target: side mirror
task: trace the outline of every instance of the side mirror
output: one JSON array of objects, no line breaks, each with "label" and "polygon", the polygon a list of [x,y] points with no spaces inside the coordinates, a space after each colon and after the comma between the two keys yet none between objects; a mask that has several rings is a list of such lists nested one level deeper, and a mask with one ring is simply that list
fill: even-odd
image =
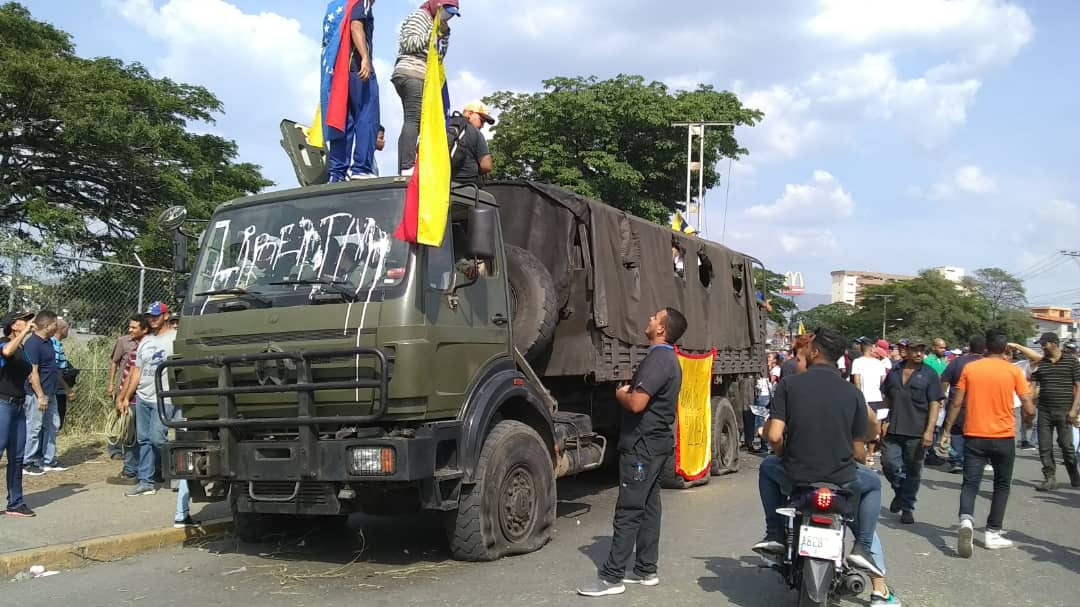
[{"label": "side mirror", "polygon": [[161,212],[158,218],[159,225],[163,230],[168,231],[176,230],[182,226],[187,217],[187,209],[181,206],[172,206]]},{"label": "side mirror", "polygon": [[470,256],[481,259],[493,259],[496,255],[497,245],[496,241],[497,229],[496,223],[497,219],[495,209],[481,208],[472,208],[469,213],[469,226],[467,238],[468,252]]}]

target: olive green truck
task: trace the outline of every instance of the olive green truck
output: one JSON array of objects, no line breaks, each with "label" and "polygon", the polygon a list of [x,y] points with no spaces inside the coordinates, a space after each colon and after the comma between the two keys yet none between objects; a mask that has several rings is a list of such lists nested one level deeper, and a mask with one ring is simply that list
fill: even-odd
[{"label": "olive green truck", "polygon": [[[403,178],[379,178],[279,191],[226,202],[216,210],[199,239],[199,252],[185,285],[174,355],[158,368],[159,414],[176,435],[167,445],[163,466],[168,477],[189,480],[194,500],[229,500],[239,537],[257,540],[277,516],[441,512],[454,558],[483,561],[539,549],[551,538],[556,513],[556,479],[602,466],[618,442],[617,383],[628,381],[648,347],[643,332],[651,313],[670,305],[683,311],[690,323],[680,347],[698,353],[716,349],[712,382],[712,475],[737,469],[742,409],[749,406],[765,360],[765,322],[754,294],[755,259],[724,247],[653,224],[553,186],[531,183],[496,183],[485,189],[455,185],[442,246],[412,245],[392,236],[403,214],[406,184]],[[686,485],[671,469],[666,486]]]}]

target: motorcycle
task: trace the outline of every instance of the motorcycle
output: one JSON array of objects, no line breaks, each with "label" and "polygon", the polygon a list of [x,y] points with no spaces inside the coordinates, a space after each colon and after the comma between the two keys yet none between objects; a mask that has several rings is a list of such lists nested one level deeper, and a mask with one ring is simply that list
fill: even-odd
[{"label": "motorcycle", "polygon": [[780,555],[762,555],[783,577],[786,584],[799,592],[798,607],[823,606],[833,599],[862,594],[869,584],[869,577],[863,572],[846,565],[846,542],[847,526],[854,515],[854,506],[851,502],[851,494],[838,486],[825,483],[817,483],[810,486],[796,487],[785,506],[776,510],[786,519],[784,551],[781,561],[776,559]]}]

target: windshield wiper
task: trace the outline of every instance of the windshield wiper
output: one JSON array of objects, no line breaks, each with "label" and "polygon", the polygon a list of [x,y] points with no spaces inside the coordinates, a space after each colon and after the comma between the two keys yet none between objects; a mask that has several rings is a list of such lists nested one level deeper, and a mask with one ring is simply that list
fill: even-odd
[{"label": "windshield wiper", "polygon": [[311,286],[315,285],[328,287],[332,291],[343,296],[348,301],[354,302],[360,300],[355,291],[343,285],[352,285],[348,281],[338,280],[319,280],[313,279],[301,280],[288,280],[269,283],[272,286]]},{"label": "windshield wiper", "polygon": [[250,299],[266,305],[272,305],[272,300],[264,296],[259,291],[251,291],[241,288],[229,288],[223,289],[213,290],[195,293],[195,297],[223,295],[233,295]]}]

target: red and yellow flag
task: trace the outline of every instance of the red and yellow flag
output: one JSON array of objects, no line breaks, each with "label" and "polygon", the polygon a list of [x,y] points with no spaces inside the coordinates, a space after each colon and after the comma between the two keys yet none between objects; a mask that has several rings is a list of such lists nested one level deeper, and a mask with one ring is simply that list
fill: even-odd
[{"label": "red and yellow flag", "polygon": [[708,354],[694,355],[676,349],[682,373],[681,389],[678,397],[675,440],[675,472],[688,481],[698,480],[708,475],[711,463],[712,427],[711,395],[712,367],[717,350],[713,349]]},{"label": "red and yellow flag", "polygon": [[451,171],[446,126],[446,110],[443,93],[445,74],[442,58],[437,50],[436,39],[441,25],[437,16],[429,40],[426,72],[423,89],[418,152],[413,174],[407,187],[404,213],[401,223],[395,231],[395,237],[401,240],[434,246],[441,246],[448,218]]}]

